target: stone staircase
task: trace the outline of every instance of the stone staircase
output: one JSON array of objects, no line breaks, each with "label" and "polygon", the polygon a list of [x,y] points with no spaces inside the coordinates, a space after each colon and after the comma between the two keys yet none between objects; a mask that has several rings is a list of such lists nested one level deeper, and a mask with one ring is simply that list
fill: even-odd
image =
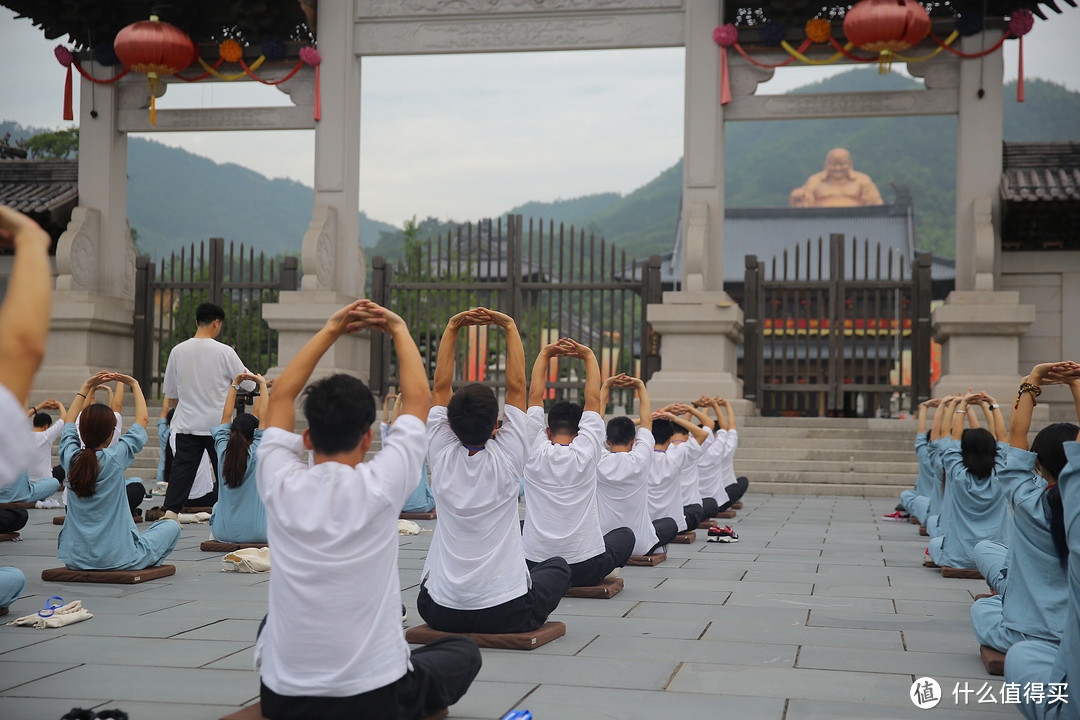
[{"label": "stone staircase", "polygon": [[746,475],[750,482],[750,492],[813,495],[882,496],[897,497],[901,491],[913,486],[917,477],[918,465],[913,446],[916,427],[914,420],[748,417],[738,420],[739,446],[735,456],[736,475]]}]

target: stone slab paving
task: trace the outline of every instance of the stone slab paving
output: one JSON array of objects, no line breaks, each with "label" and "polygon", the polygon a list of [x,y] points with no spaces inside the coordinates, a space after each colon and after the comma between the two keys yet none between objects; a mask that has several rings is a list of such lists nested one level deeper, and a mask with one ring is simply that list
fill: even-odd
[{"label": "stone slab paving", "polygon": [[[668,561],[656,567],[624,567],[625,589],[612,600],[566,599],[552,618],[567,623],[567,636],[531,652],[483,650],[484,665],[473,688],[450,712],[458,720],[496,720],[512,709],[530,709],[538,720],[648,719],[689,716],[783,720],[1005,716],[1020,717],[1010,706],[955,702],[951,692],[958,682],[976,690],[989,683],[1000,696],[1001,680],[984,673],[967,616],[974,594],[987,591],[982,581],[944,579],[920,564],[926,544],[914,525],[882,519],[896,501],[887,498],[751,495],[733,525],[743,538],[737,545],[703,543],[670,545]],[[54,511],[36,510],[23,534],[26,541],[0,544],[0,565],[15,565],[28,574],[27,594],[13,604],[7,620],[39,610],[50,595],[82,600],[95,618],[68,628],[41,630],[0,625],[0,719],[51,720],[76,707],[125,709],[133,720],[214,720],[256,699],[259,679],[251,667],[255,630],[266,609],[267,577],[220,572],[219,555],[198,551],[208,527],[188,525],[170,562],[177,566],[177,575],[135,586],[42,583],[39,571],[56,565]],[[421,623],[414,604],[434,522],[422,521],[422,535],[400,538],[401,595],[409,611],[408,626]],[[912,680],[925,674],[940,680],[944,698],[936,709],[919,711],[908,698]]]}]

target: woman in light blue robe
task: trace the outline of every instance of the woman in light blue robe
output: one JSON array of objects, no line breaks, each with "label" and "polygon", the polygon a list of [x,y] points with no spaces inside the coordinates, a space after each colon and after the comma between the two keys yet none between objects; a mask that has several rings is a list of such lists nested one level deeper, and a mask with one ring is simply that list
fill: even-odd
[{"label": "woman in light blue robe", "polygon": [[[406,513],[427,513],[435,510],[435,500],[429,484],[426,461],[421,467],[421,481],[402,507],[401,512]],[[384,398],[383,407],[383,419],[389,418],[389,403],[390,399],[395,399],[395,411],[390,423],[380,421],[380,441],[385,444],[386,439],[392,428],[392,423],[400,412],[401,406],[399,395],[388,395]]]},{"label": "woman in light blue robe", "polygon": [[983,428],[964,428],[967,406],[977,395],[973,394],[962,399],[954,413],[952,439],[946,443],[942,459],[946,478],[942,514],[947,521],[939,524],[940,535],[931,539],[928,550],[931,559],[937,566],[970,569],[975,569],[974,550],[976,544],[985,539],[1000,539],[1000,530],[1008,511],[1008,505],[1002,494],[996,474],[1004,465],[1006,443],[998,443],[993,433]]},{"label": "woman in light blue robe", "polygon": [[[128,376],[103,373],[88,380],[72,402],[70,416],[77,417],[83,409],[84,399],[97,384],[111,380],[118,380],[131,387],[136,406],[136,421],[115,446],[108,447],[115,421],[112,410],[105,405],[91,405],[86,408],[78,429],[73,422],[65,425],[60,444],[60,459],[68,478],[69,489],[65,523],[60,531],[58,557],[68,568],[86,570],[138,569],[159,565],[174,548],[180,536],[180,526],[175,520],[159,520],[141,533],[135,527],[128,501],[124,473],[147,442],[146,425],[148,421],[145,401],[137,382]],[[97,473],[84,484],[76,467],[82,467],[82,452],[95,453]],[[87,446],[83,449],[79,434]]]},{"label": "woman in light blue robe", "polygon": [[928,495],[930,491],[932,482],[928,460],[928,452],[930,432],[926,429],[928,408],[940,403],[935,399],[922,402],[919,407],[917,430],[915,441],[915,449],[919,464],[919,470],[916,482],[913,489],[902,491],[900,501],[907,513],[918,519],[921,523],[925,522],[928,503]]},{"label": "woman in light blue robe", "polygon": [[[267,543],[267,520],[266,509],[258,493],[255,476],[257,464],[256,452],[264,431],[258,418],[265,418],[269,395],[266,381],[262,376],[243,373],[237,377],[227,396],[222,416],[222,423],[211,430],[218,458],[218,466],[221,479],[218,488],[218,498],[213,507],[210,523],[214,539],[221,542],[238,543]],[[253,380],[258,384],[260,393],[258,405],[254,408],[255,415],[241,413],[232,418],[239,383],[245,380]],[[230,447],[240,456],[234,465],[228,458]]]}]

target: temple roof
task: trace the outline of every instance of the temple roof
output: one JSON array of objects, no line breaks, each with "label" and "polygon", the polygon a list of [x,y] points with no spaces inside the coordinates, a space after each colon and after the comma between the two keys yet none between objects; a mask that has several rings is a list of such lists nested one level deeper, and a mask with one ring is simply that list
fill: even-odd
[{"label": "temple roof", "polygon": [[78,196],[78,160],[28,160],[12,159],[0,161],[0,203],[27,214],[43,214],[74,207]]},{"label": "temple roof", "polygon": [[1027,143],[1005,143],[1003,155],[1003,172],[1000,186],[1002,199],[1009,203],[1045,201],[1080,201],[1080,142],[1031,142]]}]

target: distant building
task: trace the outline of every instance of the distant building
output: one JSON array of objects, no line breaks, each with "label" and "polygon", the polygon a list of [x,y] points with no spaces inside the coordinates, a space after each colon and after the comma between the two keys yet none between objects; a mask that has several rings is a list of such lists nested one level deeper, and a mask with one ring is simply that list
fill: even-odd
[{"label": "distant building", "polygon": [[[52,239],[51,255],[55,255],[56,244],[61,234],[66,228],[72,212],[78,201],[78,164],[76,160],[31,160],[14,157],[4,157],[0,162],[0,204],[9,206],[31,217],[47,231]],[[0,251],[0,297],[5,293],[13,257],[10,251]]]}]

